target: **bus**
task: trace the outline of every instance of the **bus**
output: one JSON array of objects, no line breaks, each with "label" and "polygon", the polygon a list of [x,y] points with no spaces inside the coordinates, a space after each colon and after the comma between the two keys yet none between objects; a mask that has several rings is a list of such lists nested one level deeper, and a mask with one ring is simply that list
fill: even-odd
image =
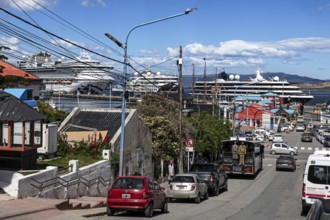
[{"label": "bus", "polygon": [[[232,139],[223,141],[222,157],[223,159],[223,170],[228,174],[248,175],[255,177],[258,173],[258,172],[262,170],[263,162],[263,151],[260,141],[249,140],[245,138],[240,138],[238,139]],[[238,155],[238,160],[235,158],[233,158],[232,148],[235,143],[239,146],[243,141],[246,148],[246,153],[244,156],[244,164],[239,164],[239,159],[240,155]]]}]

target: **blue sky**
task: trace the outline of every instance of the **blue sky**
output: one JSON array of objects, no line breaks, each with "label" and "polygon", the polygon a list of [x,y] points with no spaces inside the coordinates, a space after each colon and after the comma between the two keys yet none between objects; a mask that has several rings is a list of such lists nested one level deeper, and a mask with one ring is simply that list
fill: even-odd
[{"label": "blue sky", "polygon": [[[132,65],[139,70],[149,69],[153,71],[174,74],[178,73],[176,62],[178,58],[180,45],[183,49],[183,75],[192,75],[192,64],[195,64],[195,74],[203,74],[204,68],[204,58],[206,59],[207,75],[224,70],[228,73],[253,74],[258,65],[262,72],[282,72],[321,79],[330,79],[330,1],[322,0],[1,0],[0,7],[17,16],[37,25],[54,34],[97,53],[112,58],[106,59],[95,54],[90,54],[93,58],[113,66],[119,75],[123,70],[122,64],[116,61],[123,61],[123,50],[103,35],[109,33],[124,43],[128,32],[136,25],[184,12],[188,8],[197,8],[198,10],[189,14],[135,29],[131,34],[128,41],[128,54]],[[5,24],[10,27],[14,24],[23,29],[35,34],[48,42],[43,43],[57,51],[67,49],[74,53],[67,56],[79,55],[81,49],[55,37],[51,37],[43,32],[29,25],[18,20],[4,11],[0,11],[0,24]],[[9,33],[2,27],[0,31],[0,44],[10,47],[12,50],[8,62],[16,63],[18,57],[41,51],[41,47],[37,48],[29,43],[24,41],[15,34]],[[67,21],[99,41],[92,40],[69,28]],[[57,21],[50,18],[56,16]],[[68,54],[67,50],[62,52]],[[130,73],[135,71],[130,69]]]}]

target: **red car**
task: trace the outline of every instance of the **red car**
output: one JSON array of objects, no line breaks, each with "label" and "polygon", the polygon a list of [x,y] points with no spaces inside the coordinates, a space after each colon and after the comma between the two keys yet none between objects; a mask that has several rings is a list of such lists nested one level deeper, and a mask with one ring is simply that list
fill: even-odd
[{"label": "red car", "polygon": [[134,211],[139,211],[144,212],[146,217],[152,217],[154,209],[160,209],[164,213],[168,213],[168,201],[164,190],[153,177],[141,176],[122,176],[116,178],[114,182],[110,186],[107,197],[107,215],[110,216],[114,215],[115,211],[119,210]]}]

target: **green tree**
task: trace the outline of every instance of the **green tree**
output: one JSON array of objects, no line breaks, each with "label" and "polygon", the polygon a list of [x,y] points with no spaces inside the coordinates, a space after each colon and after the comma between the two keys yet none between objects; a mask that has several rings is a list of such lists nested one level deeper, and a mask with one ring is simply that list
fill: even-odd
[{"label": "green tree", "polygon": [[186,126],[190,128],[191,132],[195,139],[195,144],[194,146],[197,153],[201,153],[204,156],[208,158],[212,161],[215,161],[219,159],[219,156],[222,150],[222,141],[228,139],[230,136],[230,132],[229,123],[223,119],[208,113],[196,114],[198,113],[193,113],[190,118],[186,118]]},{"label": "green tree", "polygon": [[158,177],[160,170],[158,166],[161,159],[167,160],[179,157],[180,146],[179,123],[178,124],[179,104],[172,100],[167,99],[162,96],[155,94],[147,94],[143,96],[142,103],[139,105],[138,109],[140,113],[140,117],[149,128],[152,134],[153,151],[152,153],[154,164],[156,165],[155,170],[157,171],[154,176]]},{"label": "green tree", "polygon": [[59,111],[51,107],[50,105],[39,100],[37,101],[39,112],[40,112],[46,116],[45,124],[46,123],[56,122],[60,122],[63,121],[67,116],[69,114],[64,111]]}]

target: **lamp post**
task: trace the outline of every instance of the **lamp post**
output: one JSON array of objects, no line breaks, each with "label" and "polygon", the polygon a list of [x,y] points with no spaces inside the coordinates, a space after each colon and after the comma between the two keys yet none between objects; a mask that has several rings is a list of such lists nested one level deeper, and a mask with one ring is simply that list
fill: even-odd
[{"label": "lamp post", "polygon": [[194,8],[191,8],[193,9],[188,9],[186,10],[182,13],[170,16],[141,24],[134,27],[129,31],[126,37],[125,44],[124,44],[108,33],[105,33],[106,38],[107,37],[115,43],[120,47],[124,49],[124,58],[123,79],[123,83],[122,104],[121,125],[120,153],[119,170],[119,176],[123,176],[123,159],[125,135],[125,99],[127,75],[128,58],[127,53],[128,41],[129,37],[133,30],[137,29],[137,28],[141,27],[155,23],[162,21],[189,14],[189,13],[194,11],[198,9]]}]

